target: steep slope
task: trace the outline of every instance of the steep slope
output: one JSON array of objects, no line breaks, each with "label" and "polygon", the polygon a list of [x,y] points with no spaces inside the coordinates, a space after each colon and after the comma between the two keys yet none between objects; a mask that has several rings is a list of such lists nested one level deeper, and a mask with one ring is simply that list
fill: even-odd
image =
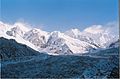
[{"label": "steep slope", "polygon": [[66,30],[65,34],[72,37],[73,38],[78,38],[78,37],[81,32],[77,29],[71,29],[67,31]]},{"label": "steep slope", "polygon": [[31,30],[25,33],[23,37],[26,41],[27,40],[33,44],[37,47],[40,48],[44,48],[47,41],[48,35],[48,33],[39,29],[31,29]]},{"label": "steep slope", "polygon": [[100,45],[95,42],[94,38],[90,37],[89,35],[85,34],[82,32],[81,32],[77,29],[72,29],[67,31],[66,30],[65,34],[71,37],[79,40],[82,41],[86,42],[93,45],[97,47],[100,47]]},{"label": "steep slope", "polygon": [[111,43],[116,41],[117,39],[118,41],[118,36],[111,35],[111,34],[102,29],[101,28],[100,24],[99,26],[96,26],[90,27],[81,32],[77,29],[76,31],[76,29],[72,29],[65,32],[65,34],[73,38],[78,39],[85,42],[89,43],[99,48],[105,48],[111,44]]},{"label": "steep slope", "polygon": [[2,37],[0,37],[0,55],[2,60],[7,59],[16,59],[14,58],[19,57],[30,56],[39,55],[39,52],[38,52],[27,46],[16,42],[15,40],[11,39],[6,39]]},{"label": "steep slope", "polygon": [[23,36],[25,33],[26,32],[30,30],[30,29],[25,26],[28,26],[22,23],[18,22],[14,24],[11,28],[11,29],[6,32],[7,35],[12,36],[17,38],[18,36],[23,37]]},{"label": "steep slope", "polygon": [[83,53],[87,52],[91,50],[97,49],[97,47],[86,42],[76,39],[70,37],[66,35],[65,34],[58,31],[55,31],[51,33],[48,40],[46,45],[46,49],[44,50],[47,50],[51,52],[51,53],[60,54],[74,54]]},{"label": "steep slope", "polygon": [[112,43],[108,46],[108,48],[112,48],[119,47],[120,45],[120,40],[118,38],[118,40]]},{"label": "steep slope", "polygon": [[23,37],[24,33],[28,31],[29,30],[31,30],[24,25],[26,24],[20,23],[16,23],[13,25],[11,25],[0,22],[0,37],[3,37],[7,39],[13,39],[17,41],[18,43],[25,44],[30,47],[33,48],[33,49],[38,51],[38,50],[33,44],[28,41],[23,39]]}]

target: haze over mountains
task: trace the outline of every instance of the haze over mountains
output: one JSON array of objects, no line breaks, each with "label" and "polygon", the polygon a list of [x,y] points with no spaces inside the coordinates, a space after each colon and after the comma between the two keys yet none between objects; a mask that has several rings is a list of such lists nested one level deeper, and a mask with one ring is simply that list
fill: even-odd
[{"label": "haze over mountains", "polygon": [[8,39],[15,39],[17,42],[28,45],[29,46],[35,50],[42,52],[47,52],[48,54],[57,55],[66,55],[77,54],[81,54],[91,52],[96,52],[94,51],[99,50],[107,48],[111,45],[110,44],[115,42],[118,41],[118,37],[119,38],[117,34],[112,33],[114,29],[111,30],[111,28],[117,27],[117,24],[113,23],[114,24],[107,24],[110,26],[108,26],[109,28],[104,27],[101,25],[94,25],[85,29],[84,31],[81,31],[75,28],[76,29],[71,29],[63,33],[59,31],[48,32],[46,31],[40,30],[42,29],[33,28],[26,24],[25,23],[17,22],[13,25],[8,24],[1,22],[0,23],[0,37],[4,37]]}]

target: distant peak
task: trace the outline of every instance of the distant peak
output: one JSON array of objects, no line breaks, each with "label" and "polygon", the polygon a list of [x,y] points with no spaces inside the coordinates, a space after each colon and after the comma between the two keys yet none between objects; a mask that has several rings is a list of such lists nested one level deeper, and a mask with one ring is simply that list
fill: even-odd
[{"label": "distant peak", "polygon": [[70,29],[73,30],[79,31],[79,29],[75,28]]},{"label": "distant peak", "polygon": [[54,31],[50,33],[53,35],[58,35],[62,33],[59,31]]},{"label": "distant peak", "polygon": [[34,28],[33,27],[32,31],[42,31],[40,29]]},{"label": "distant peak", "polygon": [[75,28],[70,30],[75,33],[79,33],[80,31],[81,30]]},{"label": "distant peak", "polygon": [[29,28],[28,25],[24,23],[20,22],[16,22],[13,26],[14,27],[16,27],[20,29],[25,31],[29,31],[30,30],[30,26]]},{"label": "distant peak", "polygon": [[54,31],[50,33],[52,34],[51,35],[55,37],[58,37],[63,35],[64,34],[59,31]]},{"label": "distant peak", "polygon": [[59,31],[54,31],[51,33],[62,33]]},{"label": "distant peak", "polygon": [[73,28],[75,29],[71,29],[65,32],[66,35],[73,37],[76,37],[74,38],[79,37],[77,36],[81,34],[81,33],[79,29]]}]

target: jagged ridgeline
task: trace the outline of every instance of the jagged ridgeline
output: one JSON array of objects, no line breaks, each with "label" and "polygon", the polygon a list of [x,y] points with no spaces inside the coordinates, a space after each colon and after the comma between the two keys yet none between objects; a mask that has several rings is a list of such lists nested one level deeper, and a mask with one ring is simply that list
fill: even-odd
[{"label": "jagged ridgeline", "polygon": [[0,40],[0,47],[1,65],[1,77],[4,78],[118,78],[119,76],[119,70],[118,72],[119,66],[119,49],[118,47],[108,48],[110,49],[101,50],[97,52],[90,54],[92,53],[86,53],[86,54],[82,56],[70,55],[60,55],[54,56],[56,55],[49,55],[44,53],[46,52],[38,52],[27,46],[16,42],[16,41],[12,39],[8,39],[1,37]]},{"label": "jagged ridgeline", "polygon": [[[22,44],[24,44],[32,48],[33,49],[38,51],[41,52],[41,51],[44,52],[48,53],[50,55],[67,55],[82,54],[90,52],[92,53],[98,51],[100,49],[105,49],[113,47],[118,47],[118,42],[119,36],[116,34],[111,34],[113,33],[106,31],[108,30],[104,28],[103,29],[101,25],[89,27],[80,32],[80,30],[75,28],[73,30],[71,27],[71,29],[64,32],[56,31],[49,32],[41,30],[42,29],[34,28],[35,27],[28,28],[31,26],[24,23],[18,22],[12,25],[4,23],[0,21],[0,37],[4,37],[8,39],[14,39],[18,42]],[[114,26],[116,26],[115,24]]]}]

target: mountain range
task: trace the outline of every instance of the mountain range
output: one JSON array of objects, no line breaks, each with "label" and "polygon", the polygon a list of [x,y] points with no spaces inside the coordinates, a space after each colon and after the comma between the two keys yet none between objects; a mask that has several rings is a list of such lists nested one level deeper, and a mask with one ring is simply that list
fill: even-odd
[{"label": "mountain range", "polygon": [[98,78],[102,79],[113,78],[119,78],[119,37],[108,32],[104,29],[101,29],[101,26],[95,26],[87,28],[83,31],[82,32],[77,29],[71,29],[67,31],[63,32],[58,31],[48,32],[41,30],[42,29],[33,28],[26,24],[18,22],[13,25],[8,24],[1,22],[0,23],[0,55],[1,59],[0,64],[0,68],[1,78],[82,78],[86,79],[93,78],[97,79]]},{"label": "mountain range", "polygon": [[31,27],[25,23],[17,22],[15,24],[11,25],[6,23],[0,22],[0,37],[3,37],[9,39],[14,39],[19,43],[25,44],[26,45],[32,48],[37,51],[42,52],[47,52],[47,54],[54,55],[67,55],[82,54],[90,52],[96,52],[96,51],[109,48],[111,44],[116,42],[120,39],[119,38],[117,35],[113,35],[107,32],[103,29],[99,29],[102,27],[100,25],[96,27],[92,28],[87,28],[83,31],[82,32],[77,29],[71,29],[67,31],[63,32],[57,31],[50,32],[44,31],[43,30]]}]

